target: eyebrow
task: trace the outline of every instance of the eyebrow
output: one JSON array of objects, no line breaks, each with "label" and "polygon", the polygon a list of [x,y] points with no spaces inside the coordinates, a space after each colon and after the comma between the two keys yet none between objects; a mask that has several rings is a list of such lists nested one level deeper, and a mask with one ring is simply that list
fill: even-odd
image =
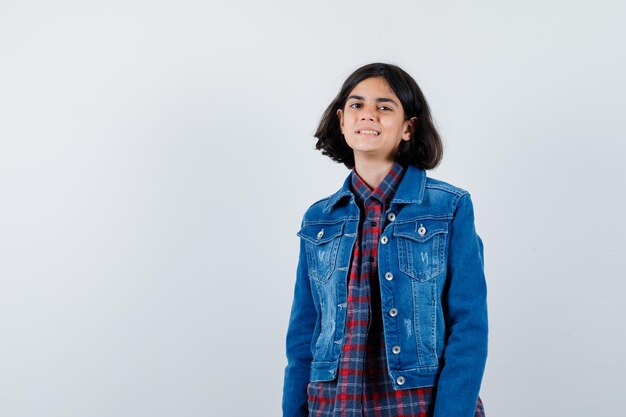
[{"label": "eyebrow", "polygon": [[[382,97],[378,98],[377,97],[375,101],[379,103],[388,102],[395,104],[397,107],[398,105],[398,103],[394,100],[390,98]],[[348,100],[352,99],[364,101],[365,100],[364,97],[360,96],[352,95],[347,98],[347,100]]]}]

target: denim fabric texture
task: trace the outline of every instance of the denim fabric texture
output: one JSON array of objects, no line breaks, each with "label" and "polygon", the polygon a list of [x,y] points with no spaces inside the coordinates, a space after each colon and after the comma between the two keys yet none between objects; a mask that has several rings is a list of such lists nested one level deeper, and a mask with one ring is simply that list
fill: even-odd
[{"label": "denim fabric texture", "polygon": [[[378,266],[384,339],[388,369],[394,390],[436,386],[434,417],[474,417],[487,354],[487,291],[483,268],[483,244],[475,230],[472,201],[468,192],[445,182],[427,177],[425,171],[414,166],[409,166],[385,214],[391,221],[385,228],[378,242]],[[336,379],[346,319],[347,281],[353,247],[357,234],[360,212],[350,188],[350,175],[341,189],[332,195],[311,205],[304,215],[299,232],[300,250],[294,295],[287,335],[287,359],[283,395],[283,417],[308,416],[307,389],[308,382],[327,381]],[[400,354],[390,352],[393,346],[400,346]]]}]

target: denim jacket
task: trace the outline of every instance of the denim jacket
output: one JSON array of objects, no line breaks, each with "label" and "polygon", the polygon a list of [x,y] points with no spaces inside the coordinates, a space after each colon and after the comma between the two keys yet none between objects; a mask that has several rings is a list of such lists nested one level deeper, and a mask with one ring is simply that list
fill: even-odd
[{"label": "denim jacket", "polygon": [[[436,385],[434,417],[473,417],[487,356],[487,292],[483,266],[483,243],[475,231],[473,206],[468,192],[445,182],[427,177],[425,170],[410,165],[385,214],[389,222],[381,234],[378,246],[378,263],[381,303],[388,370],[395,390]],[[360,212],[350,188],[350,175],[339,191],[312,204],[305,213],[299,230],[300,250],[292,308],[288,327],[286,349],[287,357],[283,393],[283,417],[308,416],[307,385],[310,381],[327,381],[336,378],[346,319],[348,273],[359,224]]]}]

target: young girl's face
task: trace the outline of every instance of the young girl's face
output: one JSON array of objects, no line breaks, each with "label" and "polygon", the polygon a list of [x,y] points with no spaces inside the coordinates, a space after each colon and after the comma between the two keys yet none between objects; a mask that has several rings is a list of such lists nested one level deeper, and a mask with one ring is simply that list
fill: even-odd
[{"label": "young girl's face", "polygon": [[349,94],[344,108],[337,111],[342,132],[349,147],[353,149],[356,159],[363,158],[392,161],[397,149],[402,140],[410,140],[413,132],[413,125],[416,119],[405,120],[403,107],[392,89],[383,77],[370,77],[358,83]]}]

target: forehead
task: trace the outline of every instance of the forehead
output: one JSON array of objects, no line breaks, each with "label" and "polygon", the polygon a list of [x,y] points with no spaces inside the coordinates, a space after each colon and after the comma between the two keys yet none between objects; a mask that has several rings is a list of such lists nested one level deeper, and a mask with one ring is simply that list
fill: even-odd
[{"label": "forehead", "polygon": [[371,77],[361,81],[350,91],[349,95],[357,95],[366,98],[372,98],[374,99],[383,97],[397,99],[397,97],[392,88],[384,78],[380,76]]}]

